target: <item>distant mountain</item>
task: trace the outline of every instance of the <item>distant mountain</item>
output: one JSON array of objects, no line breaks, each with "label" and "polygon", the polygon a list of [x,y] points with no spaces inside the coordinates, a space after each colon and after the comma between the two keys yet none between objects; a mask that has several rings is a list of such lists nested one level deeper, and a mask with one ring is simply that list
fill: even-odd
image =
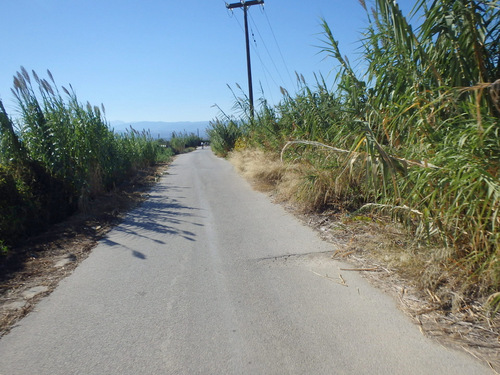
[{"label": "distant mountain", "polygon": [[159,122],[150,121],[134,122],[114,121],[110,121],[110,126],[115,132],[120,133],[126,132],[131,127],[135,130],[141,132],[144,130],[149,131],[154,138],[158,138],[170,139],[173,132],[180,133],[193,133],[203,138],[207,138],[206,130],[209,125],[209,121],[191,122],[165,122],[157,121]]}]

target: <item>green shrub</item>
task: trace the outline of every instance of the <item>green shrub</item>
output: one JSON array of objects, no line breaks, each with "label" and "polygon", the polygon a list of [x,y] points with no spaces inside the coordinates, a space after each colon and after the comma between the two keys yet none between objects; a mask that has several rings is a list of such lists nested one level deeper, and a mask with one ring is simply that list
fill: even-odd
[{"label": "green shrub", "polygon": [[213,151],[218,155],[224,157],[233,149],[238,138],[242,137],[243,133],[242,129],[235,121],[231,120],[224,122],[218,119],[214,121],[210,122],[209,129],[207,129],[208,134],[210,138],[210,143]]}]

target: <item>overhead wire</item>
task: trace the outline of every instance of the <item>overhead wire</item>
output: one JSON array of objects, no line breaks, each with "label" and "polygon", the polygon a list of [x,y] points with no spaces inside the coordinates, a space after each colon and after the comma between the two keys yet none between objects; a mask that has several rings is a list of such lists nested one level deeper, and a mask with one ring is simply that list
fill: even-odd
[{"label": "overhead wire", "polygon": [[253,25],[256,29],[259,36],[272,64],[278,75],[281,82],[282,82],[282,86],[286,86],[285,82],[268,48],[263,37],[262,36],[252,16],[250,14],[250,19]]},{"label": "overhead wire", "polygon": [[[251,30],[253,42],[252,48],[253,50],[256,54],[261,64],[263,70],[264,76],[269,93],[271,101],[274,102],[274,99],[272,95],[272,90],[267,76],[269,75],[270,78],[277,87],[279,87],[278,83],[277,83],[272,74],[267,67],[263,60],[258,47],[252,27],[251,26]],[[255,29],[256,28],[257,29],[257,33],[258,33],[260,37],[260,33],[257,27],[254,22]],[[263,41],[264,46],[266,45],[265,44],[261,36],[261,40]],[[263,89],[261,85],[261,89],[263,92]]]},{"label": "overhead wire", "polygon": [[287,72],[289,78],[292,84],[292,87],[294,81],[291,74],[290,73],[289,69],[280,47],[275,34],[264,7],[262,7],[262,13],[264,13],[267,23],[272,34],[279,53],[281,57],[281,59],[284,65]]},{"label": "overhead wire", "polygon": [[[264,79],[266,80],[266,84],[269,90],[270,99],[274,102],[274,100],[272,96],[272,92],[267,76],[271,77],[270,78],[277,87],[281,86],[278,84],[262,59],[259,49],[257,48],[257,44],[255,40],[255,38],[253,38],[254,43],[249,44],[253,52],[254,51],[260,62],[264,73]],[[234,17],[243,33],[245,32],[244,28],[237,17]],[[253,29],[252,32],[252,36],[254,37],[253,33]]]},{"label": "overhead wire", "polygon": [[[272,93],[268,79],[268,76],[276,86],[280,88],[283,87],[286,89],[287,85],[265,41],[255,21],[250,12],[247,12],[251,22],[251,32],[253,43],[251,43],[251,48],[255,53],[259,60],[264,74],[264,78],[270,94]],[[289,68],[279,44],[275,33],[264,6],[261,6],[261,11],[264,15],[269,29],[270,31],[284,67],[286,71],[292,87],[294,86],[294,80],[290,72]],[[275,80],[274,76],[270,71],[264,62],[257,44],[253,30],[255,29],[266,52],[268,57],[274,68],[282,84],[280,86]],[[239,20],[238,17],[234,17],[234,12],[230,9],[231,17],[235,18],[241,30],[244,32],[244,29]],[[228,4],[223,0],[226,5]]]},{"label": "overhead wire", "polygon": [[[274,79],[274,78],[263,61],[258,49],[257,46],[255,39],[254,40],[255,48],[252,47],[256,54],[261,64],[261,66],[263,70],[264,78],[266,82],[267,89],[269,90],[270,99],[274,102],[274,97],[273,99],[271,87],[269,83],[268,76],[270,77],[270,78],[276,86],[278,86],[277,82]],[[261,85],[261,89],[263,92],[263,89]]]}]

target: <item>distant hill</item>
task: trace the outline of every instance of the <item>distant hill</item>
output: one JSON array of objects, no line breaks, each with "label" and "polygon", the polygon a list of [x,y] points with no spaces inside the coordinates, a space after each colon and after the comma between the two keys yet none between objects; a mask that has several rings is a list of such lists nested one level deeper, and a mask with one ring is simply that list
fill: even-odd
[{"label": "distant hill", "polygon": [[209,125],[209,121],[191,122],[165,122],[157,121],[159,122],[150,121],[134,122],[114,121],[110,121],[111,128],[118,133],[122,133],[131,127],[140,132],[144,130],[149,131],[154,138],[159,138],[170,139],[173,132],[180,133],[193,133],[203,138],[207,138],[206,130]]}]

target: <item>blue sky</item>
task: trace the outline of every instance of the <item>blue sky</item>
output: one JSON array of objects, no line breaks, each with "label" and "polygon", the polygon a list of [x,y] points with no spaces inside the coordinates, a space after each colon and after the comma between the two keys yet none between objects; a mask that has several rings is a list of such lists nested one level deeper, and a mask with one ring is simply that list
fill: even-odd
[{"label": "blue sky", "polygon": [[[12,78],[21,66],[46,78],[46,69],[51,71],[59,87],[72,85],[81,101],[97,105],[104,104],[108,121],[202,121],[214,119],[220,111],[212,105],[216,104],[228,113],[232,113],[233,97],[227,85],[239,84],[247,92],[246,61],[242,10],[227,11],[224,0],[20,0],[10,1],[4,0],[1,5],[2,19],[0,30],[2,41],[2,57],[0,61],[0,96],[10,115],[15,117],[15,103],[11,92]],[[336,63],[332,60],[322,60],[325,56],[318,54],[321,36],[321,18],[326,19],[340,43],[341,50],[354,61],[360,33],[366,23],[366,13],[357,0],[266,0],[264,8],[254,5],[249,9],[252,46],[252,68],[255,98],[262,96],[260,85],[264,88],[264,96],[274,104],[280,100],[279,86],[284,86],[290,93],[295,91],[295,72],[301,73],[313,84],[313,72],[327,76]],[[401,5],[406,15],[414,1],[402,0]]]}]

